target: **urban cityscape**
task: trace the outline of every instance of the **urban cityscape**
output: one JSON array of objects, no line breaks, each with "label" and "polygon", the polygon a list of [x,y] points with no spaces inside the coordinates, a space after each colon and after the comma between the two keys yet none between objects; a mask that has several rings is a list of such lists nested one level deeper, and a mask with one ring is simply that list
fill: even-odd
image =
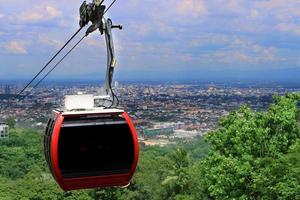
[{"label": "urban cityscape", "polygon": [[[294,92],[299,91],[299,87],[284,87],[279,85],[265,86],[259,86],[255,84],[247,84],[246,86],[237,84],[204,83],[174,84],[160,83],[155,84],[145,83],[123,83],[115,81],[114,85],[114,89],[120,100],[120,107],[128,112],[136,125],[139,141],[145,145],[158,145],[163,146],[168,144],[172,144],[181,139],[192,139],[203,135],[217,127],[219,119],[223,116],[228,115],[230,111],[235,110],[241,106],[246,105],[256,110],[266,110],[272,102],[272,97],[276,94],[282,95],[288,92]],[[23,96],[16,98],[17,92],[22,89],[22,85],[14,84],[2,84],[0,87],[0,122],[4,122],[6,118],[11,117],[15,118],[19,127],[33,128],[43,130],[51,113],[51,109],[60,108],[64,105],[64,96],[78,94],[92,94],[97,95],[101,94],[102,88],[95,84],[48,84],[35,89],[29,88]]]}]

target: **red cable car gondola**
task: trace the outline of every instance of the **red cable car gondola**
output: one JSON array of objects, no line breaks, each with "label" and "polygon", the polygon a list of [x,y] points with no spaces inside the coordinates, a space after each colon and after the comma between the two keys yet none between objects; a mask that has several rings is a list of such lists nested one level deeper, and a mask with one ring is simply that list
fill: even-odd
[{"label": "red cable car gondola", "polygon": [[70,190],[92,188],[116,186],[125,186],[129,184],[137,165],[138,159],[138,142],[136,132],[132,121],[127,113],[121,110],[115,109],[106,109],[108,110],[97,111],[68,112],[54,111],[54,118],[49,119],[44,139],[45,153],[50,170],[61,188],[65,190]]},{"label": "red cable car gondola", "polygon": [[[105,96],[96,97],[92,95],[74,95],[66,97],[65,106],[64,110],[54,110],[52,119],[50,117],[44,136],[44,142],[45,156],[52,174],[62,189],[69,190],[117,186],[124,186],[128,185],[133,175],[137,165],[139,150],[137,135],[132,121],[127,113],[120,109],[117,109],[119,102],[111,86],[113,74],[116,63],[111,30],[114,28],[122,29],[121,25],[113,25],[110,19],[106,20],[103,16],[106,12],[102,2],[97,0],[87,5],[85,1],[80,8],[80,24],[81,28],[90,22],[94,23],[87,30],[85,35],[71,50],[79,44],[81,40],[92,32],[98,29],[101,34],[105,34],[107,50],[107,68],[105,84]],[[96,104],[97,99],[103,102],[100,106]],[[58,64],[62,61],[61,59]]]}]

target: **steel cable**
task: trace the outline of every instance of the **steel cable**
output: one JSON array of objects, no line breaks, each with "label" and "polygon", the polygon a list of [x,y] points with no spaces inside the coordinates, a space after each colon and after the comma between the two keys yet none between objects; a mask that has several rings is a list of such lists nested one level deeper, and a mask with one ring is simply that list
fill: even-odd
[{"label": "steel cable", "polygon": [[81,26],[72,36],[62,47],[47,63],[47,64],[43,66],[43,67],[31,80],[18,94],[17,97],[19,97],[31,84],[46,68],[57,56],[73,39],[81,30],[82,28]]}]

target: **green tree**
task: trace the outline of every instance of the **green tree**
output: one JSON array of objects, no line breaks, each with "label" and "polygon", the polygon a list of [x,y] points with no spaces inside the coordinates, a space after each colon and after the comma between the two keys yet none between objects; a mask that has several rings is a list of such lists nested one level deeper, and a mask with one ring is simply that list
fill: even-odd
[{"label": "green tree", "polygon": [[177,149],[176,151],[172,152],[169,156],[171,163],[170,161],[170,165],[168,168],[168,174],[162,182],[163,189],[162,194],[162,199],[190,199],[189,195],[190,193],[190,179],[189,169],[191,163],[190,160],[189,154],[183,149]]},{"label": "green tree", "polygon": [[296,106],[300,99],[300,94],[288,94],[282,97],[276,96],[273,103],[267,112],[254,112],[249,108],[244,106],[221,120],[219,129],[208,134],[206,138],[210,148],[210,153],[198,166],[199,173],[198,178],[202,184],[202,190],[207,193],[207,198],[218,199],[296,199],[300,197],[299,159],[300,155],[299,147],[300,129],[298,119],[299,108]]},{"label": "green tree", "polygon": [[15,118],[10,116],[11,117],[6,118],[5,123],[12,129],[14,129],[16,124],[16,119]]}]

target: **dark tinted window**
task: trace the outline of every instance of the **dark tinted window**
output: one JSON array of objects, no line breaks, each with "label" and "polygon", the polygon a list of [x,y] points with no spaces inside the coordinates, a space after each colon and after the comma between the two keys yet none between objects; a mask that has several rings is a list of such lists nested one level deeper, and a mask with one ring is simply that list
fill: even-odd
[{"label": "dark tinted window", "polygon": [[64,177],[75,177],[90,176],[105,175],[123,173],[127,173],[130,171],[134,157],[134,152],[133,139],[128,125],[123,118],[116,120],[109,119],[91,119],[80,121],[76,120],[73,124],[71,120],[67,120],[61,131],[59,141],[59,163],[63,178]]},{"label": "dark tinted window", "polygon": [[50,154],[51,148],[50,150],[51,146],[51,139],[53,131],[54,125],[54,121],[53,119],[49,119],[47,124],[44,136],[44,152],[47,163],[52,174],[53,174],[53,171],[51,163],[51,158]]}]

